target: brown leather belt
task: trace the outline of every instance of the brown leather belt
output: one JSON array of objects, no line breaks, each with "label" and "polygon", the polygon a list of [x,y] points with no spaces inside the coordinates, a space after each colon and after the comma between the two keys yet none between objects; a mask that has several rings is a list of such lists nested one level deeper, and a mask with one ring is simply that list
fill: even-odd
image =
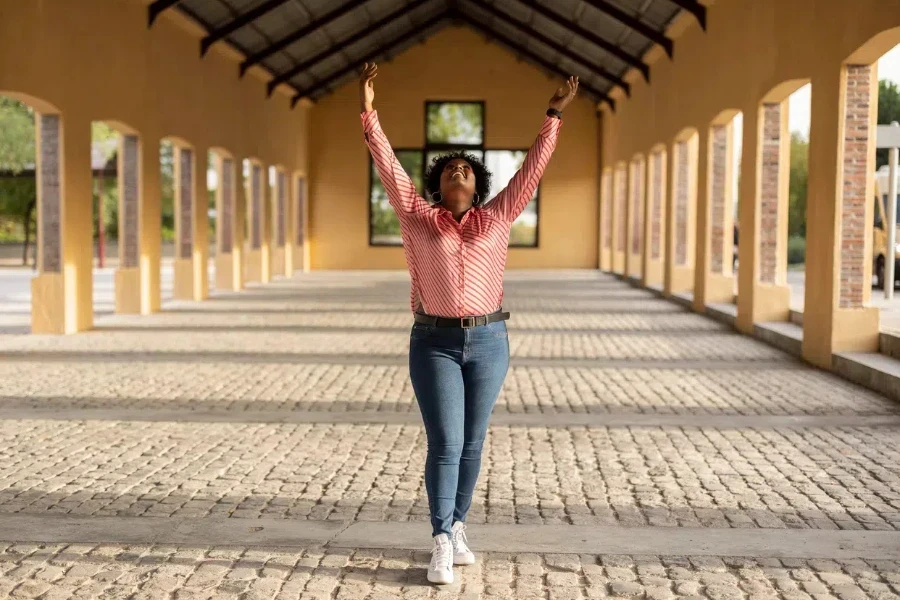
[{"label": "brown leather belt", "polygon": [[414,313],[415,322],[427,325],[439,327],[457,327],[466,329],[478,326],[483,326],[494,322],[506,320],[510,318],[510,313],[499,311],[491,314],[479,316],[459,317],[453,318],[432,316],[419,313]]}]

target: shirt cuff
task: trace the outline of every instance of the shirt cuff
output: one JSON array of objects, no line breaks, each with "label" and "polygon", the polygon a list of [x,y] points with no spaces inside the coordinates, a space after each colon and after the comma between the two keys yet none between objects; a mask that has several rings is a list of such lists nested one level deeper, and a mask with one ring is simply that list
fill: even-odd
[{"label": "shirt cuff", "polygon": [[366,111],[360,114],[360,116],[363,127],[365,133],[369,133],[379,128],[378,116],[376,109],[371,111]]},{"label": "shirt cuff", "polygon": [[539,135],[542,137],[552,137],[557,135],[562,125],[562,119],[557,118],[546,115]]}]

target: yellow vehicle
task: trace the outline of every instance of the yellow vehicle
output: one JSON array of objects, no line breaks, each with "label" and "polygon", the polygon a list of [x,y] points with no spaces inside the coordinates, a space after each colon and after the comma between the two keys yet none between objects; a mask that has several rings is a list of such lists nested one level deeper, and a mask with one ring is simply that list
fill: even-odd
[{"label": "yellow vehicle", "polygon": [[[873,260],[873,274],[876,280],[875,287],[883,289],[885,282],[885,258],[887,254],[887,230],[885,226],[887,219],[887,213],[886,209],[888,197],[887,191],[889,187],[889,168],[886,164],[876,172],[875,181],[875,204],[872,254]],[[895,263],[894,274],[895,283],[900,280],[900,228],[894,237],[896,243],[893,254]],[[898,206],[897,216],[900,220],[900,206]],[[881,190],[886,190],[882,194]]]}]

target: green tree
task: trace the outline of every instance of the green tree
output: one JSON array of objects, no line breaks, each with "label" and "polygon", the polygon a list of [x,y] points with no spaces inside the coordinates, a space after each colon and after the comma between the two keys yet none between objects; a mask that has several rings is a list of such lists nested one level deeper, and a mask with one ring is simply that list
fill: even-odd
[{"label": "green tree", "polygon": [[33,168],[35,160],[35,123],[33,110],[23,103],[6,97],[0,97],[0,175],[0,219],[11,224],[4,229],[10,230],[11,237],[18,238],[18,234],[14,230],[20,225],[24,233],[23,264],[27,264],[28,248],[33,227],[33,217],[36,204],[36,183],[34,177],[20,177],[26,169]]},{"label": "green tree", "polygon": [[428,105],[427,122],[427,142],[435,143],[481,144],[482,140],[483,122],[482,105],[477,103],[441,103]]},{"label": "green tree", "polygon": [[[889,124],[894,121],[900,122],[900,88],[893,82],[884,79],[879,81],[878,108],[878,113],[877,120],[878,124]],[[876,169],[888,164],[888,149],[880,149],[876,151]]]},{"label": "green tree", "polygon": [[[104,233],[108,239],[116,239],[118,235],[118,185],[115,177],[107,177],[104,173],[101,178],[96,172],[92,174],[97,179],[102,179],[102,195],[98,184],[92,186],[94,225],[93,229],[95,238],[99,235],[98,226],[100,209],[103,213]],[[119,133],[104,122],[93,122],[92,127],[92,156],[97,155],[103,162],[104,167],[117,156]]]},{"label": "green tree", "polygon": [[807,184],[809,143],[798,133],[794,132],[791,136],[790,163],[788,219],[788,237],[800,237],[805,238],[806,230]]}]

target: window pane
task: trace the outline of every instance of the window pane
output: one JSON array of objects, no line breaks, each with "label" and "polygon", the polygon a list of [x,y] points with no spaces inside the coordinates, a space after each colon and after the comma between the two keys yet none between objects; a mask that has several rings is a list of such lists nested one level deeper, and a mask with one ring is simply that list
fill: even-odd
[{"label": "window pane", "polygon": [[433,103],[429,102],[426,106],[426,134],[427,143],[432,144],[442,143],[451,144],[472,144],[479,145],[483,144],[483,105],[479,103]]},{"label": "window pane", "polygon": [[426,152],[426,164],[430,166],[434,158],[453,152],[459,151],[463,151],[473,155],[477,158],[484,161],[484,153],[478,150],[460,149],[458,150],[452,150],[430,151]]},{"label": "window pane", "polygon": [[[485,152],[486,167],[492,172],[493,179],[491,200],[506,187],[511,179],[524,163],[526,151],[522,150],[491,150]],[[511,229],[509,242],[511,246],[526,246],[533,247],[537,245],[537,231],[538,215],[537,206],[538,186],[533,197],[524,210],[514,222]]]},{"label": "window pane", "polygon": [[[374,163],[370,158],[370,165],[372,186],[370,192],[370,201],[371,211],[370,219],[371,244],[376,245],[401,245],[400,225],[393,208],[389,205],[388,197]],[[420,194],[422,189],[422,155],[420,150],[396,150],[395,154],[406,172],[407,171]]]}]

